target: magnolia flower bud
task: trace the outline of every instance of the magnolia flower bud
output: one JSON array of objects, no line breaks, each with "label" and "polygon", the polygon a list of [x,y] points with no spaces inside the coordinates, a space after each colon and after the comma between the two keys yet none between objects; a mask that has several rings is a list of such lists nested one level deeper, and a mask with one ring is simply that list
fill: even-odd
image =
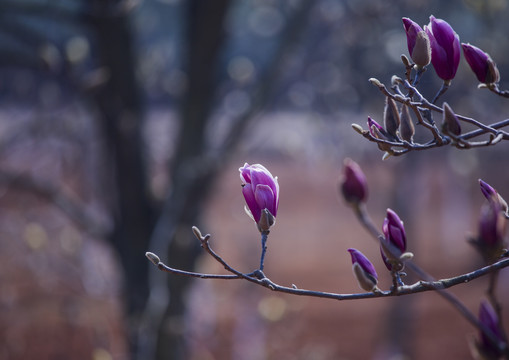
[{"label": "magnolia flower bud", "polygon": [[352,269],[355,276],[358,282],[360,288],[366,291],[374,291],[377,287],[377,281],[378,277],[375,269],[371,262],[367,258],[366,256],[356,249],[351,248],[347,250],[350,252],[352,263]]},{"label": "magnolia flower bud", "polygon": [[387,209],[387,215],[384,221],[382,229],[383,231],[384,237],[381,241],[381,252],[382,258],[388,270],[398,270],[393,268],[393,265],[400,263],[398,267],[402,266],[400,256],[406,252],[406,235],[403,222],[402,222],[397,214],[392,209]]},{"label": "magnolia flower bud", "polygon": [[407,43],[408,49],[410,56],[415,64],[420,67],[425,67],[430,63],[431,59],[431,49],[430,40],[428,34],[415,22],[408,18],[402,18],[407,38]]},{"label": "magnolia flower bud", "polygon": [[246,163],[243,167],[239,168],[242,185],[242,190],[247,206],[246,210],[258,226],[260,231],[267,231],[275,222],[279,201],[279,186],[277,180],[265,167],[259,164],[251,165]]},{"label": "magnolia flower bud", "polygon": [[461,133],[461,127],[458,118],[448,104],[444,102],[443,107],[443,117],[442,130],[445,134],[455,136],[459,136]]},{"label": "magnolia flower bud", "polygon": [[459,37],[449,24],[445,21],[441,19],[437,19],[433,16],[430,17],[430,22],[424,29],[428,35],[431,46],[431,62],[438,76],[447,83],[455,77],[460,61],[460,46]]},{"label": "magnolia flower bud", "polygon": [[480,179],[479,178],[479,182],[481,191],[485,197],[488,201],[494,201],[499,203],[502,212],[507,213],[509,209],[508,210],[508,205],[507,203],[497,191],[491,186],[487,183]]},{"label": "magnolia flower bud", "polygon": [[471,69],[474,73],[479,81],[484,84],[494,84],[500,82],[500,75],[497,67],[495,63],[487,53],[476,47],[472,45],[463,43],[462,45],[464,56]]},{"label": "magnolia flower bud", "polygon": [[385,129],[387,133],[391,138],[396,139],[398,138],[397,131],[399,127],[400,123],[400,119],[398,110],[395,102],[391,97],[386,97],[386,102],[384,110],[384,123]]},{"label": "magnolia flower bud", "polygon": [[[484,325],[493,335],[496,341],[501,342],[505,342],[505,338],[501,326],[500,321],[496,313],[489,301],[483,300],[480,306],[478,315],[480,323]],[[474,357],[477,359],[499,359],[502,355],[500,348],[490,340],[490,339],[482,330],[480,333],[479,340],[475,343],[474,352],[475,352]]]},{"label": "magnolia flower bud", "polygon": [[491,263],[498,260],[503,252],[505,243],[504,240],[506,221],[501,210],[499,203],[494,201],[490,201],[482,206],[479,221],[479,231],[477,239],[473,240],[474,245],[476,246],[487,263]]},{"label": "magnolia flower bud", "polygon": [[400,129],[400,134],[401,138],[411,143],[413,142],[413,136],[415,132],[414,124],[413,124],[412,120],[408,106],[405,103],[402,107],[400,115],[400,122],[401,120]]},{"label": "magnolia flower bud", "polygon": [[357,163],[352,160],[348,158],[344,160],[343,173],[343,178],[340,187],[341,192],[344,198],[347,203],[353,205],[357,205],[366,201],[368,194],[367,181],[365,176],[360,167]]}]

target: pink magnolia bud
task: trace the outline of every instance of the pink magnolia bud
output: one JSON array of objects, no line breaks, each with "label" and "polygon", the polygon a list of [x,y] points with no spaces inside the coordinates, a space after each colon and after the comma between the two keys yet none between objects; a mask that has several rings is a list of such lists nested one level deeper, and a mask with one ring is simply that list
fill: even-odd
[{"label": "pink magnolia bud", "polygon": [[425,30],[430,40],[431,48],[431,62],[438,76],[444,81],[449,82],[455,77],[460,61],[460,46],[459,37],[449,24],[445,21],[441,19],[437,19],[433,16],[431,16],[429,25],[425,26]]},{"label": "pink magnolia bud", "polygon": [[340,187],[341,192],[346,202],[350,204],[355,205],[365,202],[367,198],[368,194],[367,180],[359,165],[352,160],[348,158],[344,160],[343,173],[343,178]]},{"label": "pink magnolia bud", "polygon": [[242,192],[244,196],[248,210],[252,217],[261,230],[267,231],[275,221],[279,202],[279,186],[276,178],[263,166],[259,164],[251,165],[247,163],[239,169],[240,173],[240,177],[242,181]]},{"label": "pink magnolia bud", "polygon": [[431,53],[430,40],[428,34],[415,22],[408,18],[402,18],[407,38],[407,43],[408,49],[410,56],[415,64],[421,67],[425,67],[430,63],[431,59]]},{"label": "pink magnolia bud", "polygon": [[392,209],[387,209],[387,216],[384,220],[382,229],[383,231],[384,237],[381,241],[381,250],[382,258],[388,270],[393,270],[393,263],[400,261],[400,256],[406,252],[406,235],[403,222],[402,222],[397,214]]},{"label": "pink magnolia bud", "polygon": [[356,249],[351,248],[347,250],[349,251],[351,256],[353,273],[356,278],[361,289],[368,291],[374,291],[377,287],[377,281],[378,277],[375,269],[371,262],[367,258],[366,256]]},{"label": "pink magnolia bud", "polygon": [[498,69],[496,65],[489,55],[480,49],[472,45],[463,43],[462,45],[464,56],[471,69],[474,73],[479,81],[480,82],[486,84],[492,84],[500,82],[500,75]]}]

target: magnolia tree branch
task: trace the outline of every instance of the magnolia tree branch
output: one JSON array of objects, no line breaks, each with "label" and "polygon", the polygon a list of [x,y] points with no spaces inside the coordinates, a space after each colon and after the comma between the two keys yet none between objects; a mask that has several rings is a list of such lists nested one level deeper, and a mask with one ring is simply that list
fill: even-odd
[{"label": "magnolia tree branch", "polygon": [[[374,298],[400,296],[414,294],[429,291],[447,289],[457,285],[464,284],[483,276],[492,273],[509,266],[509,258],[504,258],[494,263],[475,270],[471,272],[445,279],[430,281],[421,280],[411,285],[405,285],[399,286],[396,292],[389,290],[350,294],[317,291],[298,288],[295,284],[290,287],[277,284],[268,278],[263,271],[258,270],[248,273],[244,273],[232,267],[219,255],[212,248],[209,241],[211,236],[208,234],[198,238],[203,249],[218,262],[231,274],[211,274],[186,271],[170,267],[162,262],[156,254],[147,251],[146,256],[159,270],[176,275],[192,277],[204,279],[218,279],[222,280],[243,279],[277,292],[281,292],[296,295],[332,299],[341,301],[344,300],[350,300]],[[194,226],[195,236],[198,229]]]},{"label": "magnolia tree branch", "polygon": [[[485,333],[503,352],[507,352],[507,345],[499,343],[494,335],[457,299],[451,294],[444,290],[476,279],[489,274],[494,274],[500,270],[509,266],[509,258],[504,258],[494,263],[464,274],[445,279],[435,280],[421,280],[411,285],[398,284],[397,288],[384,291],[377,289],[371,292],[348,294],[300,289],[294,284],[290,287],[277,284],[268,278],[263,271],[258,269],[248,273],[244,273],[231,266],[218,254],[212,248],[209,241],[212,235],[208,234],[203,236],[197,227],[193,227],[193,232],[199,241],[202,248],[231,274],[211,274],[181,270],[169,266],[163,263],[156,254],[147,251],[146,256],[158,269],[175,275],[206,279],[232,280],[236,279],[245,280],[273,291],[294,295],[329,299],[341,301],[400,296],[409,295],[429,291],[437,291],[466,317],[468,321]],[[376,229],[364,212],[358,212],[362,217],[361,221],[373,235],[378,235]],[[413,263],[408,262],[407,266],[418,275],[427,279],[433,279]]]}]

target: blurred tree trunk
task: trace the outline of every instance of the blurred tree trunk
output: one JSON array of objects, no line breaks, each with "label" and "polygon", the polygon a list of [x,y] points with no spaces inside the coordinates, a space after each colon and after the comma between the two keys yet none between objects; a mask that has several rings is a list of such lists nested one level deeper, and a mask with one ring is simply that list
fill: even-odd
[{"label": "blurred tree trunk", "polygon": [[[198,242],[191,233],[191,226],[199,224],[202,207],[213,185],[218,169],[217,164],[206,161],[207,155],[205,129],[211,113],[217,82],[215,78],[220,51],[225,37],[223,23],[230,4],[230,0],[210,1],[194,0],[187,2],[186,62],[187,66],[185,70],[188,75],[188,88],[182,103],[179,134],[175,155],[170,170],[172,188],[167,204],[170,208],[162,214],[161,220],[173,225],[174,229],[157,237],[164,237],[169,241],[168,254],[168,262],[180,269],[193,269],[199,250]],[[182,336],[184,324],[182,320],[186,309],[184,298],[190,279],[184,277],[168,276],[167,280],[170,296],[170,300],[159,328],[156,359],[186,359],[185,346]]]},{"label": "blurred tree trunk", "polygon": [[116,190],[112,193],[115,218],[115,226],[112,236],[112,242],[118,253],[124,269],[125,281],[125,297],[131,330],[136,327],[138,317],[143,309],[148,295],[147,275],[148,264],[144,256],[153,224],[150,200],[147,189],[145,165],[142,153],[141,129],[142,125],[142,106],[139,86],[136,79],[136,63],[131,30],[128,13],[120,8],[122,1],[116,0],[93,0],[90,4],[91,11],[90,24],[95,34],[100,66],[104,68],[107,75],[106,81],[94,92],[93,99],[99,110],[99,117],[103,129],[107,152],[105,162],[106,171],[112,171],[105,176],[113,175],[114,181],[110,185]]}]

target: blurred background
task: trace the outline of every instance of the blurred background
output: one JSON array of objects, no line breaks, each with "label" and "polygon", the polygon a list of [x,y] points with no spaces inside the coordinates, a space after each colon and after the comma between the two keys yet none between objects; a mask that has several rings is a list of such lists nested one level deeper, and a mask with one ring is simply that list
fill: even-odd
[{"label": "blurred background", "polygon": [[[508,0],[403,1],[351,0],[215,0],[0,0],[0,359],[142,359],[243,359],[469,359],[468,339],[477,336],[476,330],[436,294],[428,293],[405,297],[341,302],[283,295],[240,281],[192,280],[159,272],[143,255],[150,250],[173,267],[210,273],[225,273],[219,264],[204,255],[190,229],[194,225],[212,235],[211,244],[237,270],[249,272],[257,267],[261,245],[256,227],[244,213],[238,169],[245,163],[262,163],[279,179],[281,191],[277,222],[269,238],[265,272],[274,282],[315,290],[346,293],[359,292],[346,248],[355,247],[367,255],[378,270],[382,289],[391,285],[375,244],[336,192],[344,157],[358,161],[368,177],[370,192],[368,208],[380,229],[387,207],[395,209],[404,221],[415,262],[438,278],[450,277],[483,265],[480,256],[465,242],[469,234],[475,234],[482,199],[477,180],[482,178],[508,197],[507,144],[476,150],[437,149],[382,161],[382,152],[351,129],[352,122],[365,126],[368,115],[381,122],[384,98],[367,80],[373,76],[388,84],[393,74],[404,76],[400,55],[408,53],[401,17],[409,17],[423,26],[432,14],[449,22],[461,38],[489,52],[500,68],[503,89],[509,72]],[[462,58],[458,74],[443,99],[458,113],[489,123],[507,118],[508,102],[478,88],[476,79]],[[487,286],[487,278],[452,289],[475,314]],[[430,99],[441,85],[430,66],[420,84],[421,92]],[[507,274],[501,273],[498,295],[507,300]]]}]

